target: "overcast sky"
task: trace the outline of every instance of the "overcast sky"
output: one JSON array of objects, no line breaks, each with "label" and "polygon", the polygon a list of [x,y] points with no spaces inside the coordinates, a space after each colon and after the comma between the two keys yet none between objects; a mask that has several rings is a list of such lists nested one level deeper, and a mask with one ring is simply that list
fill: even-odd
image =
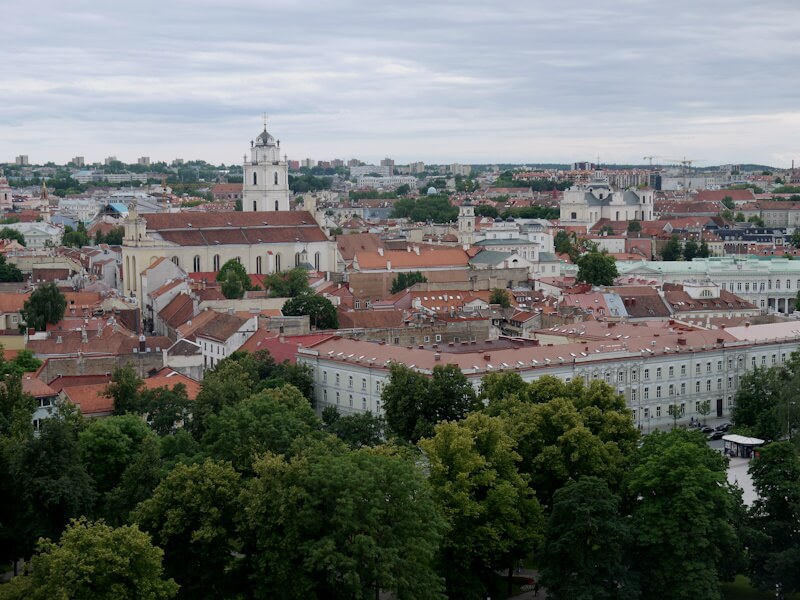
[{"label": "overcast sky", "polygon": [[754,162],[783,166],[800,159],[800,3],[796,0],[530,0],[501,2],[447,1],[369,2],[361,0],[177,0],[118,2],[39,0],[34,11],[28,2],[8,0],[2,3],[3,36],[0,41],[0,162],[28,153],[32,162],[65,161],[78,154],[91,163],[112,154],[129,163],[144,154],[155,160],[203,158],[215,163],[240,162],[268,113],[268,128],[291,159],[359,158],[371,163],[389,155],[398,162],[568,162],[597,159],[604,163],[643,163],[643,155],[697,159],[702,164]]}]

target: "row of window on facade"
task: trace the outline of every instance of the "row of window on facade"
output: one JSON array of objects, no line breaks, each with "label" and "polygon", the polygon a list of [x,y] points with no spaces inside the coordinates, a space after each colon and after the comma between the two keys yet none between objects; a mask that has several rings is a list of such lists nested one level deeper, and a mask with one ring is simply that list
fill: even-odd
[{"label": "row of window on facade", "polygon": [[[335,393],[335,402],[336,406],[341,405],[341,394],[338,390]],[[361,409],[365,411],[367,410],[367,398],[362,396],[361,399]],[[355,408],[354,403],[354,398],[353,394],[349,394],[349,408]],[[323,401],[328,404],[328,390],[324,388],[323,393]],[[381,407],[380,400],[376,400],[376,412],[380,413]]]},{"label": "row of window on facade", "polygon": [[[383,381],[377,380],[375,387],[375,393],[380,394],[382,390]],[[367,391],[367,379],[362,377],[361,380],[361,391]],[[354,382],[354,378],[351,374],[348,378],[348,388],[353,390]],[[341,374],[337,372],[335,375],[335,385],[340,387],[341,379]],[[327,370],[323,370],[322,374],[323,376],[323,383],[328,383],[328,374]]]},{"label": "row of window on facade", "polygon": [[[651,368],[644,368],[642,371],[642,380],[646,381],[651,379]],[[676,376],[675,365],[671,365],[666,369],[667,377],[671,378]],[[661,366],[654,369],[655,379],[661,379],[664,374],[664,370]],[[630,370],[630,381],[637,381],[638,377],[638,372],[636,368]],[[617,382],[621,383],[625,381],[625,371],[620,370],[617,374]],[[612,383],[612,372],[607,370],[604,374],[604,380],[608,383]],[[702,371],[702,362],[695,363],[695,375],[700,375]],[[687,372],[687,364],[680,364],[680,376],[686,376]],[[711,373],[713,364],[710,360],[705,363],[705,373]],[[719,359],[716,363],[716,371],[720,373],[723,369],[723,361]],[[767,366],[767,354],[760,356],[760,366]],[[770,356],[770,365],[776,365],[778,357],[777,353]],[[751,356],[751,367],[758,367],[758,359],[756,356]],[[730,357],[727,361],[727,368],[731,370],[734,366],[734,360]],[[738,368],[744,368],[744,357],[738,358]],[[780,354],[780,363],[785,363],[786,357],[786,353]],[[598,374],[595,373],[591,378],[598,379]],[[588,374],[584,377],[588,380]]]},{"label": "row of window on facade", "polygon": [[[643,407],[643,419],[660,418],[663,416],[668,416],[672,417],[673,406],[679,406],[678,414],[682,416],[686,414],[686,403],[683,402],[678,405],[666,405],[662,411],[662,405],[656,405],[651,411],[651,407]],[[703,401],[695,401],[694,406],[694,411],[696,414],[703,415],[702,407]],[[727,395],[727,407],[730,409],[733,405],[733,395]],[[634,420],[636,419],[636,409],[632,409],[631,413]]]},{"label": "row of window on facade", "polygon": [[[667,387],[668,397],[675,396],[677,390],[679,396],[687,395],[687,383],[681,383],[679,389],[676,384],[671,384]],[[659,385],[654,387],[655,393],[655,398],[662,398],[663,386]],[[638,401],[638,390],[634,389],[630,390],[630,401]],[[643,387],[643,400],[650,400],[650,387]],[[716,383],[716,390],[720,392],[723,388],[723,378],[717,378]],[[707,379],[705,386],[705,392],[712,392],[712,379]],[[700,381],[695,381],[695,393],[698,394],[702,392],[702,386]],[[728,377],[728,389],[734,389],[734,377]]]},{"label": "row of window on facade", "polygon": [[[201,256],[195,254],[192,264],[193,272],[202,272]],[[281,253],[275,254],[275,265],[274,272],[281,272],[283,267],[283,259]],[[212,271],[216,272],[220,270],[221,266],[221,256],[217,254],[212,257]],[[256,274],[263,274],[263,256],[256,256]],[[314,255],[314,267],[319,272],[321,263],[321,253],[317,251]],[[299,267],[302,263],[303,253],[296,251],[294,259],[294,267]],[[178,256],[172,256],[171,260],[176,266],[180,266],[180,260]],[[236,262],[241,263],[241,257],[235,257]]]},{"label": "row of window on facade", "polygon": [[[276,171],[273,175],[273,185],[279,185],[279,175]],[[258,185],[258,181],[257,172],[253,172],[253,185]]]},{"label": "row of window on facade", "polygon": [[[751,292],[751,282],[736,282],[734,287],[734,282],[720,282],[721,289],[733,292]],[[752,282],[752,292],[760,291],[761,292],[773,290],[773,279],[766,282]],[[782,288],[780,279],[774,279],[774,290],[781,290]],[[791,290],[791,279],[785,279],[785,290]],[[800,290],[800,278],[796,282],[796,289]]]}]

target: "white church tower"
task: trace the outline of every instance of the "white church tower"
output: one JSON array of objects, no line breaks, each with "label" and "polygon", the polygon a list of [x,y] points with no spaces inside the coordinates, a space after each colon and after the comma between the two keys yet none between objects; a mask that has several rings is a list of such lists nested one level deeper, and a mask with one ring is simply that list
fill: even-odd
[{"label": "white church tower", "polygon": [[267,132],[265,119],[264,130],[251,145],[251,152],[249,162],[246,156],[243,165],[243,187],[242,210],[246,212],[277,211],[288,211],[290,207],[290,194],[288,178],[288,165],[284,155],[283,161],[280,156],[280,142]]},{"label": "white church tower", "polygon": [[459,243],[465,246],[469,246],[474,243],[475,233],[475,217],[474,208],[471,203],[467,200],[459,207],[458,224],[458,233]]}]

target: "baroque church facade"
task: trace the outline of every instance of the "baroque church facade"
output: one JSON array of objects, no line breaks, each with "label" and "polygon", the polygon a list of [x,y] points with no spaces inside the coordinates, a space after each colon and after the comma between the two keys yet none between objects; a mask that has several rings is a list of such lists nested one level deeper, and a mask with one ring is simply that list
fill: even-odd
[{"label": "baroque church facade", "polygon": [[142,289],[142,272],[161,257],[167,258],[188,273],[215,273],[230,259],[238,260],[250,274],[266,274],[289,270],[298,266],[321,272],[334,271],[336,264],[336,247],[316,221],[312,211],[291,211],[287,161],[278,156],[279,144],[265,129],[251,145],[251,160],[244,163],[243,203],[241,212],[211,212],[189,211],[140,215],[132,203],[123,224],[125,231],[122,248],[123,277],[121,283],[125,296],[138,296]]},{"label": "baroque church facade", "polygon": [[633,189],[619,190],[612,187],[606,178],[597,176],[588,183],[577,185],[565,190],[560,207],[560,224],[565,225],[581,225],[590,226],[602,219],[613,221],[653,221],[654,201],[654,192],[650,189]]}]

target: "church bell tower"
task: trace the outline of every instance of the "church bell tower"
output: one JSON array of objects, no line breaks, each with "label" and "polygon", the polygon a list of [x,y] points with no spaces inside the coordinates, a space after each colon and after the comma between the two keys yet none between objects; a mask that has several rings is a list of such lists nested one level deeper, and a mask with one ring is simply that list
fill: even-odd
[{"label": "church bell tower", "polygon": [[242,208],[243,212],[263,212],[288,211],[290,207],[290,194],[288,178],[288,164],[285,156],[281,160],[280,151],[280,141],[275,139],[267,130],[265,117],[263,132],[257,137],[255,141],[251,141],[250,160],[245,156],[243,167],[243,185]]}]

